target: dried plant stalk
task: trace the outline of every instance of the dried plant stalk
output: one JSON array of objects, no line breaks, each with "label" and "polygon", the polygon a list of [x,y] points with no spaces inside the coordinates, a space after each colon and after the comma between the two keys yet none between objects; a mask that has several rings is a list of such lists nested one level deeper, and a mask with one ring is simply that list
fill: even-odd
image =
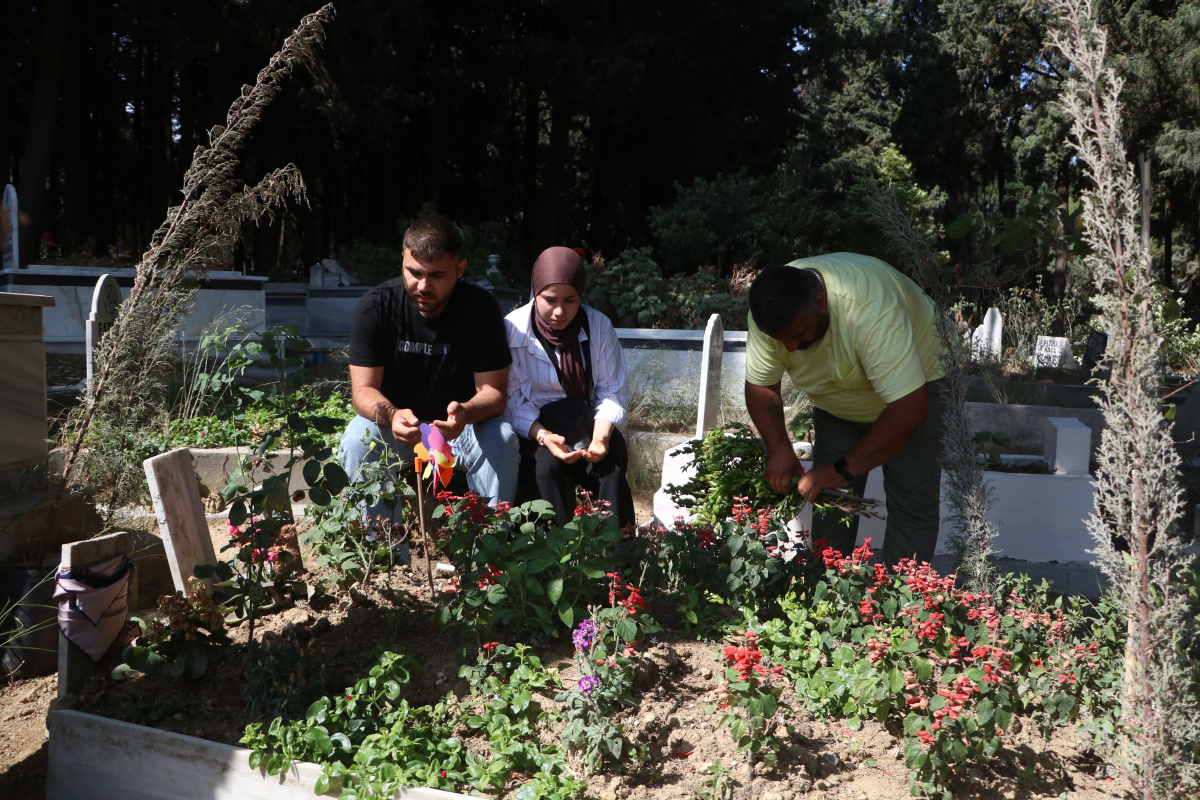
[{"label": "dried plant stalk", "polygon": [[299,170],[291,164],[269,173],[251,187],[240,183],[238,152],[250,131],[295,67],[311,62],[315,47],[323,41],[323,28],[334,16],[332,3],[305,18],[259,74],[253,86],[246,85],[227,113],[225,124],[210,129],[208,146],[199,146],[185,175],[180,205],[170,209],[137,268],[137,276],[129,298],[121,306],[115,321],[96,349],[97,368],[84,401],[68,418],[63,439],[66,443],[62,489],[75,481],[106,486],[109,510],[137,495],[142,482],[138,434],[163,412],[165,387],[174,367],[173,341],[180,320],[190,311],[193,297],[211,267],[221,262],[232,249],[244,224],[268,217],[290,197],[305,200],[305,189]]}]

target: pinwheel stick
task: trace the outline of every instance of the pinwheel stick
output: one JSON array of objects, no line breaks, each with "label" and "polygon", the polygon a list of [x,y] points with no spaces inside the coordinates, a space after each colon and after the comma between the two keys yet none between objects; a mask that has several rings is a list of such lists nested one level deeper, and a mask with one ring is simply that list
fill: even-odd
[{"label": "pinwheel stick", "polygon": [[417,479],[417,493],[418,510],[427,576],[430,592],[430,601],[433,601],[435,592],[433,578],[433,572],[425,509],[422,476],[421,461],[417,458],[414,463]]}]

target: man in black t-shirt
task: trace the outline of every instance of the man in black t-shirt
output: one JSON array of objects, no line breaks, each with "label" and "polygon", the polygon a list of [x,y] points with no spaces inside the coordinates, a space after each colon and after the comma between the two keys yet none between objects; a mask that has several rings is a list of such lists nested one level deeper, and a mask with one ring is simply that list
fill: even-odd
[{"label": "man in black t-shirt", "polygon": [[[372,439],[385,443],[401,460],[404,469],[412,470],[413,448],[421,439],[419,424],[424,421],[439,429],[452,444],[457,469],[466,472],[469,488],[494,503],[512,502],[517,478],[518,452],[516,435],[501,415],[505,406],[510,355],[502,316],[496,300],[481,288],[461,281],[466,264],[459,227],[445,217],[429,216],[417,220],[405,231],[402,276],[379,285],[360,298],[353,318],[349,361],[353,404],[358,416],[349,424],[341,440],[341,456],[348,473],[355,479],[364,461],[376,461],[380,455],[368,446]],[[390,516],[382,504],[366,510],[368,515]]]}]

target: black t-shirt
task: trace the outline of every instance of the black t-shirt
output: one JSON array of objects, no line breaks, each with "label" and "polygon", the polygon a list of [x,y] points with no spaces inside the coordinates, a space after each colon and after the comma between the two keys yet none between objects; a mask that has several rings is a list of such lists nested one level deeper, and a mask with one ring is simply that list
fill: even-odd
[{"label": "black t-shirt", "polygon": [[476,394],[474,374],[503,369],[511,364],[503,318],[496,300],[485,289],[459,280],[444,311],[433,320],[426,320],[410,301],[405,291],[401,276],[376,287],[362,296],[357,305],[352,326],[349,361],[353,366],[384,367],[382,394],[398,408],[410,408],[422,422],[445,418],[447,405],[452,401],[466,402]]}]

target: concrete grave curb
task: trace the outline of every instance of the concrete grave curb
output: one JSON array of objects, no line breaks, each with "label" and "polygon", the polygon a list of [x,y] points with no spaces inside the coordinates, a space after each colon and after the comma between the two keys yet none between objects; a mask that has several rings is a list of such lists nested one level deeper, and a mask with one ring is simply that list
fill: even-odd
[{"label": "concrete grave curb", "polygon": [[[92,800],[262,800],[309,800],[316,796],[313,788],[322,771],[316,764],[296,762],[282,775],[272,777],[248,766],[250,750],[71,710],[52,710],[46,723],[49,730],[49,759],[46,800],[74,800],[84,794]],[[393,796],[398,800],[466,800],[466,795],[422,787],[402,787]]]}]

